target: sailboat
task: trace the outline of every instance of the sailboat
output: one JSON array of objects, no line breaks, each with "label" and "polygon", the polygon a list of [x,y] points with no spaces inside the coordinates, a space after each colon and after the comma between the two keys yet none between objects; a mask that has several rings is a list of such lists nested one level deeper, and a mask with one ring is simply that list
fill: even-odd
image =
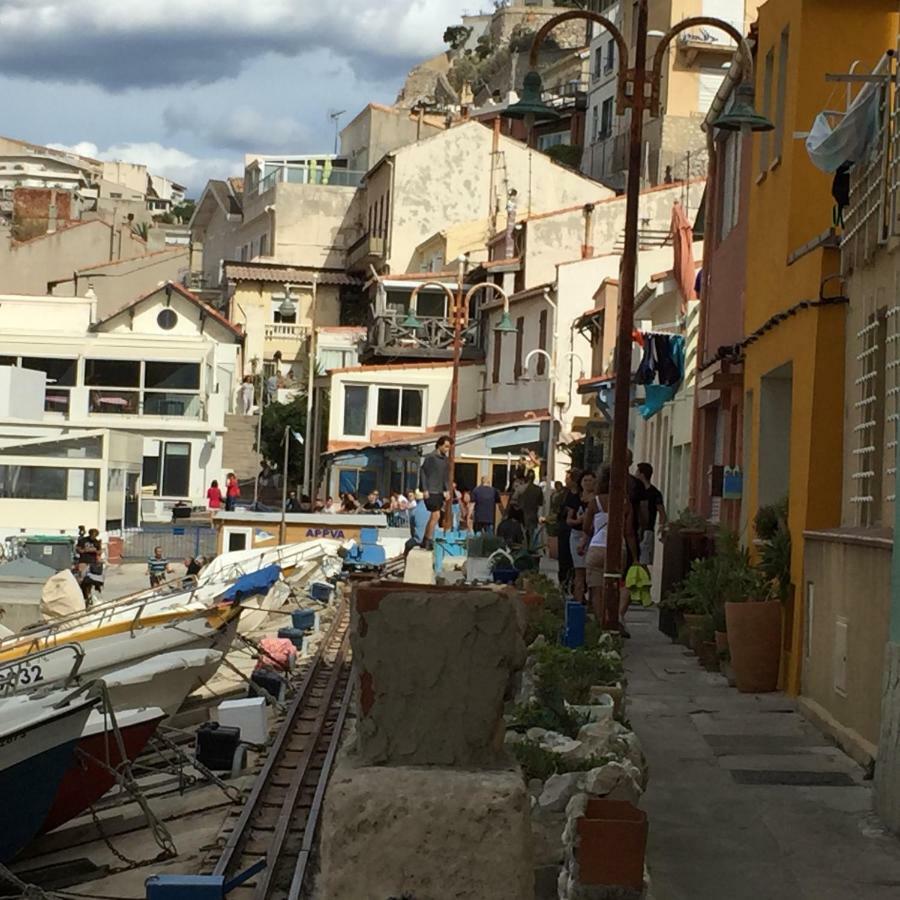
[{"label": "sailboat", "polygon": [[99,698],[67,697],[58,693],[39,700],[16,698],[0,704],[0,798],[0,863],[6,863],[28,844],[41,828],[52,805],[61,781],[73,758],[75,749],[92,709]]}]

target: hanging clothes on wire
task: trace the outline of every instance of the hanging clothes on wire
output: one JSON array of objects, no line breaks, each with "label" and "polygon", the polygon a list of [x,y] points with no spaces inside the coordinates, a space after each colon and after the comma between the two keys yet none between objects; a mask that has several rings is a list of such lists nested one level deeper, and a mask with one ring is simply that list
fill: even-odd
[{"label": "hanging clothes on wire", "polygon": [[683,335],[658,332],[644,333],[644,356],[639,373],[643,379],[637,382],[645,385],[645,401],[639,408],[639,412],[644,419],[648,419],[660,411],[666,403],[673,399],[684,378],[685,366],[685,341]]}]

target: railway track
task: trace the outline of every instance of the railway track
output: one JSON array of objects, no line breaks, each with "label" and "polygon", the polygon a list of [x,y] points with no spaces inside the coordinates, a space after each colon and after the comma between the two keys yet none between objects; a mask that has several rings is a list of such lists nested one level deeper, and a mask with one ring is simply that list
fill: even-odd
[{"label": "railway track", "polygon": [[326,787],[348,710],[352,689],[349,652],[349,606],[346,601],[305,672],[254,785],[238,817],[225,830],[226,842],[213,872],[229,880],[265,860],[265,867],[234,890],[231,896],[257,900],[298,900],[305,896],[310,861]]}]

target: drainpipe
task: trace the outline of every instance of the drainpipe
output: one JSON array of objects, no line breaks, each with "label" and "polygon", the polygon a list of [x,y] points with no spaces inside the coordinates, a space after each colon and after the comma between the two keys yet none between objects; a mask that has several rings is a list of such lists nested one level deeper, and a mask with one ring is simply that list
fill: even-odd
[{"label": "drainpipe", "polygon": [[496,176],[501,130],[501,118],[499,114],[492,122],[492,142],[489,193],[489,220],[491,224],[490,235],[494,237],[497,231],[497,218],[499,203],[499,199],[496,195]]},{"label": "drainpipe", "polygon": [[581,251],[581,259],[587,259],[593,256],[592,236],[593,214],[595,207],[593,203],[588,203],[583,207],[584,227],[584,236]]},{"label": "drainpipe", "polygon": [[389,213],[387,227],[387,232],[383,257],[384,261],[385,271],[389,273],[392,247],[392,239],[395,203],[395,164],[393,158],[388,158],[387,163],[390,171],[389,184]]},{"label": "drainpipe", "polygon": [[268,247],[269,255],[274,257],[278,254],[276,252],[275,239],[276,233],[275,229],[276,225],[275,218],[276,210],[276,206],[273,204],[265,206],[265,211],[269,217],[269,223],[270,233],[268,242],[269,246]]},{"label": "drainpipe", "polygon": [[[688,502],[689,508],[696,510],[703,476],[700,437],[699,377],[707,331],[708,297],[710,286],[710,269],[709,264],[713,243],[713,236],[717,227],[717,177],[718,163],[714,128],[713,123],[722,112],[732,92],[741,79],[743,64],[741,54],[736,54],[714,98],[701,127],[705,133],[708,157],[706,184],[705,217],[703,244],[703,258],[700,295],[700,309],[694,390],[694,413],[692,421],[692,447]],[[745,162],[743,153],[741,159],[742,169]]]}]

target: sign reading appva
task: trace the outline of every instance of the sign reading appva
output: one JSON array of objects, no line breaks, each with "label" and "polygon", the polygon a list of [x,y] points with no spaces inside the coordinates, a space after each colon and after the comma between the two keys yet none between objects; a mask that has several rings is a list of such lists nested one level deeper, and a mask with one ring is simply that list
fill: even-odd
[{"label": "sign reading appva", "polygon": [[345,535],[343,529],[315,528],[309,528],[306,532],[306,537],[311,538],[316,538],[320,537],[338,539],[344,539]]}]

